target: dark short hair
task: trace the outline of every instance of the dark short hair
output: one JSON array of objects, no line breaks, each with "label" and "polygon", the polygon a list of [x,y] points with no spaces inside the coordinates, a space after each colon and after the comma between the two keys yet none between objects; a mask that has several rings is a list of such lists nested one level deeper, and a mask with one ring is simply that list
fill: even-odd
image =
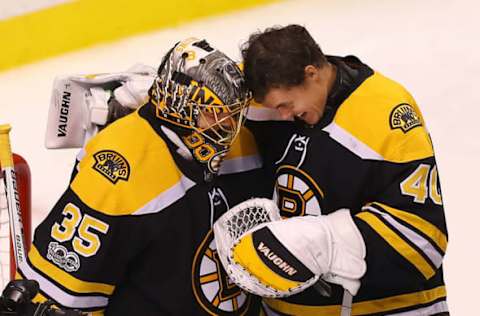
[{"label": "dark short hair", "polygon": [[321,68],[327,61],[325,56],[319,46],[303,26],[293,24],[283,27],[274,27],[268,28],[264,31],[251,34],[247,42],[244,43],[241,48],[244,66],[245,79],[248,87],[252,92],[255,99],[261,102],[268,92],[270,88],[295,86],[303,83],[305,76],[304,68],[308,65],[313,65]]}]

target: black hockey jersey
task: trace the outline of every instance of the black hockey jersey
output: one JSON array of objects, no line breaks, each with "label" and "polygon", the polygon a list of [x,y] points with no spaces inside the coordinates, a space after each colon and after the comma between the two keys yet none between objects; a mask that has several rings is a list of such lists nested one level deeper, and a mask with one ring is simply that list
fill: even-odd
[{"label": "black hockey jersey", "polygon": [[154,107],[148,103],[137,111],[115,122],[96,135],[79,154],[78,163],[68,188],[47,217],[35,230],[34,241],[26,264],[19,268],[20,276],[39,281],[41,290],[37,300],[52,299],[62,306],[91,312],[95,315],[243,315],[258,314],[259,300],[241,291],[230,281],[221,267],[211,229],[214,221],[230,207],[248,198],[266,195],[260,159],[252,136],[248,130],[242,130],[225,161],[219,175],[212,179],[204,176],[204,170],[196,161],[186,159],[177,153],[177,147],[171,140],[175,135],[155,117]]},{"label": "black hockey jersey", "polygon": [[[275,179],[275,198],[284,217],[327,214],[342,208],[348,208],[365,241],[367,250],[367,272],[361,280],[361,288],[353,300],[352,315],[431,315],[448,310],[442,270],[442,260],[447,244],[447,234],[437,167],[430,138],[420,111],[413,97],[400,85],[363,64],[355,56],[345,58],[329,57],[329,61],[335,64],[338,70],[335,84],[328,98],[324,116],[316,126],[305,126],[297,122],[280,121],[278,114],[272,109],[257,107],[250,108],[248,125],[254,133],[267,166]],[[264,299],[264,305],[269,311],[268,315],[340,315],[343,291],[340,286],[334,285],[332,298],[321,297],[313,288],[286,299]]]}]

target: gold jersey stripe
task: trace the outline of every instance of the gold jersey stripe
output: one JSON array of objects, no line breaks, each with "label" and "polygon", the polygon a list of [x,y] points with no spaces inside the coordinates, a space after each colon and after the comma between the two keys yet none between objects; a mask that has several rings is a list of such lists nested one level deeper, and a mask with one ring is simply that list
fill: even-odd
[{"label": "gold jersey stripe", "polygon": [[435,226],[417,215],[405,211],[399,210],[394,208],[378,202],[374,202],[373,205],[377,204],[384,210],[394,216],[406,222],[416,228],[427,236],[444,252],[446,251],[448,241],[446,235]]},{"label": "gold jersey stripe", "polygon": [[252,235],[247,235],[240,239],[240,242],[233,248],[233,259],[244,267],[248,267],[247,270],[256,271],[255,275],[261,282],[261,283],[282,291],[286,291],[291,288],[298,287],[300,283],[282,277],[271,270],[260,258],[257,253],[253,242]]},{"label": "gold jersey stripe", "polygon": [[388,310],[403,308],[411,306],[430,303],[435,301],[438,299],[446,297],[446,290],[445,286],[441,286],[428,290],[394,296],[380,299],[362,302],[354,303],[353,308],[356,314],[353,315],[359,315],[371,313],[376,313],[384,311]]},{"label": "gold jersey stripe", "polygon": [[[339,108],[335,116],[334,122],[357,140],[377,153],[387,161],[399,163],[411,161],[433,156],[433,150],[421,113],[412,96],[399,84],[375,72],[372,76],[366,79]],[[397,105],[406,103],[410,105],[418,116],[423,126],[417,127],[404,132],[400,129],[392,129],[390,125],[390,115]],[[363,123],[359,124],[358,117],[368,117]],[[382,91],[382,96],[378,95],[377,91]]]},{"label": "gold jersey stripe", "polygon": [[[390,311],[401,308],[406,308],[423,304],[427,304],[446,296],[446,290],[444,286],[440,286],[433,289],[379,299],[353,303],[352,308],[352,316],[379,313]],[[336,315],[340,314],[341,305],[317,306],[307,306],[290,303],[276,299],[265,298],[264,301],[266,303],[272,308],[279,312],[291,315],[313,316],[324,315]]]},{"label": "gold jersey stripe", "polygon": [[417,268],[423,275],[427,279],[431,278],[435,274],[435,270],[431,266],[415,249],[406,242],[395,232],[381,221],[379,218],[372,214],[367,212],[362,212],[355,215],[357,217],[363,220],[375,230],[387,243],[401,255]]},{"label": "gold jersey stripe", "polygon": [[107,295],[111,295],[116,287],[109,284],[83,281],[76,278],[44,259],[40,254],[33,243],[29,253],[29,258],[33,266],[40,271],[56,281],[58,283],[70,290],[77,293],[99,293]]}]

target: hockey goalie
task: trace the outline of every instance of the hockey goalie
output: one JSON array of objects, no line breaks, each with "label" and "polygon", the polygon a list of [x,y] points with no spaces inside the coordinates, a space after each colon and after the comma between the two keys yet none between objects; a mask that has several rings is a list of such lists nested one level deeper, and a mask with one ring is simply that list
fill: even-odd
[{"label": "hockey goalie", "polygon": [[37,280],[41,288],[34,301],[52,300],[58,307],[80,310],[95,315],[253,315],[259,312],[259,299],[234,285],[224,271],[218,256],[212,230],[213,223],[231,207],[253,196],[268,196],[269,187],[251,134],[242,127],[250,96],[244,85],[243,75],[235,62],[204,40],[189,38],[174,45],[164,58],[157,71],[144,66],[121,73],[60,77],[55,80],[45,146],[52,148],[81,147],[68,187],[43,222],[37,227],[27,264],[18,267],[21,278]]}]

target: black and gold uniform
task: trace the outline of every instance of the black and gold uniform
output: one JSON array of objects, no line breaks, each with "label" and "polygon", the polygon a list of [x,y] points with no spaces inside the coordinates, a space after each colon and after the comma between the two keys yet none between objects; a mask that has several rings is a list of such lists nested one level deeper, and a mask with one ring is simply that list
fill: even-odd
[{"label": "black and gold uniform", "polygon": [[[367,248],[367,272],[361,280],[361,288],[353,300],[352,315],[431,315],[448,311],[442,268],[442,260],[447,244],[447,234],[437,167],[431,141],[422,116],[414,99],[403,87],[360,62],[356,57],[350,56],[345,58],[327,57],[337,68],[336,81],[328,99],[324,116],[316,126],[306,126],[298,122],[275,121],[274,110],[252,107],[249,112],[249,126],[254,133],[267,166],[275,178],[275,197],[283,217],[328,214],[342,208],[350,209],[355,223],[361,232]],[[264,303],[269,315],[340,315],[343,292],[341,287],[334,284],[332,298],[321,297],[313,288],[283,300],[265,299]]]},{"label": "black and gold uniform", "polygon": [[155,115],[155,107],[149,102],[137,111],[113,123],[94,137],[81,152],[69,186],[46,219],[37,227],[27,264],[20,267],[19,271],[22,277],[36,280],[40,283],[41,293],[37,300],[51,299],[61,306],[89,311],[96,315],[243,315],[258,314],[259,300],[241,291],[229,281],[218,258],[211,228],[214,221],[231,206],[253,196],[266,196],[260,157],[257,153],[253,137],[248,130],[243,129],[222,165],[218,176],[210,177],[196,160],[188,160],[178,153],[176,134]]}]

